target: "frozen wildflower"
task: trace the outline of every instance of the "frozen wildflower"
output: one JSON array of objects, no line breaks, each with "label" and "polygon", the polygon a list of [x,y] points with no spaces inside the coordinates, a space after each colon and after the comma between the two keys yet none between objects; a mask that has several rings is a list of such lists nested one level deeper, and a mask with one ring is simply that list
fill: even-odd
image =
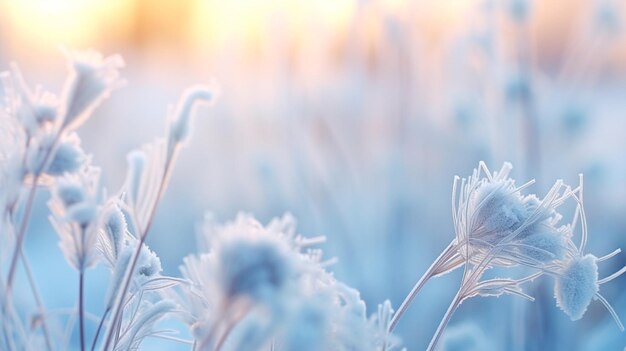
[{"label": "frozen wildflower", "polygon": [[105,248],[104,253],[110,262],[114,262],[122,250],[125,243],[126,234],[128,226],[124,215],[116,203],[110,203],[105,209],[103,215],[103,233],[108,240],[103,239],[102,241]]},{"label": "frozen wildflower", "polygon": [[[364,303],[356,290],[351,289],[338,281],[323,268],[330,261],[321,261],[322,252],[309,247],[323,241],[322,237],[304,238],[296,234],[294,218],[289,215],[274,219],[265,227],[248,215],[239,215],[235,221],[222,225],[215,224],[209,217],[203,227],[204,234],[199,246],[207,248],[207,253],[185,257],[181,270],[184,277],[191,282],[190,293],[176,295],[184,312],[180,317],[189,324],[200,348],[210,350],[227,340],[227,350],[256,350],[266,348],[270,342],[276,350],[315,350],[322,349],[345,350],[379,350],[373,331],[376,320],[368,320]],[[226,327],[233,318],[236,322],[236,327]]]},{"label": "frozen wildflower", "polygon": [[100,169],[88,166],[76,174],[66,176],[57,180],[52,187],[52,197],[49,203],[51,214],[50,219],[60,238],[60,246],[66,258],[75,269],[82,271],[95,263],[97,257],[94,253],[95,245],[97,239],[98,213],[100,194],[99,183]]},{"label": "frozen wildflower", "polygon": [[31,136],[35,135],[37,131],[53,124],[57,119],[59,101],[55,95],[38,87],[33,92],[27,85],[17,65],[12,64],[11,69],[11,74],[7,74],[3,80],[3,82],[7,111],[19,120],[25,131]]},{"label": "frozen wildflower", "polygon": [[74,130],[84,122],[95,108],[115,89],[121,86],[122,82],[120,78],[118,70],[124,66],[124,60],[118,55],[104,57],[99,53],[92,50],[81,52],[74,52],[70,51],[66,52],[70,72],[70,76],[65,84],[62,96],[64,112],[63,116],[62,129],[67,130]]},{"label": "frozen wildflower", "polygon": [[608,276],[599,280],[598,263],[611,258],[620,253],[620,248],[609,254],[599,258],[591,254],[584,254],[587,240],[587,233],[585,213],[582,198],[582,188],[580,193],[574,196],[578,203],[576,215],[572,227],[576,226],[578,218],[580,218],[581,228],[581,243],[577,246],[570,240],[568,241],[567,252],[564,258],[553,263],[547,269],[555,278],[554,294],[557,302],[557,306],[574,321],[582,318],[592,300],[599,300],[610,313],[620,330],[625,330],[619,317],[608,301],[599,293],[600,286],[617,278],[626,272],[626,266]]},{"label": "frozen wildflower", "polygon": [[78,171],[84,164],[88,162],[89,158],[80,147],[80,140],[75,134],[71,134],[65,137],[58,143],[57,136],[53,133],[43,133],[33,140],[29,146],[26,162],[28,171],[35,176],[45,173],[51,176],[60,176],[66,173],[72,173]]},{"label": "frozen wildflower", "polygon": [[590,254],[581,257],[577,257],[567,262],[560,276],[557,277],[555,287],[555,297],[557,301],[557,305],[574,320],[581,319],[592,299],[599,292],[597,258]]},{"label": "frozen wildflower", "polygon": [[534,194],[524,195],[521,191],[534,182],[531,181],[519,187],[515,186],[515,181],[508,176],[512,166],[506,162],[499,171],[491,173],[481,161],[479,169],[475,169],[472,176],[461,181],[460,196],[457,203],[456,199],[458,176],[454,181],[453,209],[456,237],[456,245],[460,254],[475,264],[500,265],[523,265],[537,267],[562,257],[565,251],[566,241],[571,235],[571,225],[558,226],[562,217],[557,211],[558,207],[575,193],[559,179],[541,201]]},{"label": "frozen wildflower", "polygon": [[[199,281],[197,283],[206,283],[217,288],[216,292],[223,301],[232,301],[240,298],[244,298],[271,303],[285,291],[291,278],[295,272],[295,265],[298,259],[297,254],[289,245],[279,233],[270,231],[251,217],[240,215],[234,222],[213,228],[213,235],[210,239],[210,252],[198,257],[192,256],[185,259],[185,266],[182,267],[184,276],[193,281],[197,278],[197,273],[207,272],[212,275],[213,283]],[[206,267],[196,267],[196,265],[206,265]]]},{"label": "frozen wildflower", "polygon": [[53,176],[63,175],[65,173],[69,173],[76,172],[88,159],[88,158],[80,147],[80,141],[77,135],[71,134],[64,138],[62,142],[58,145],[54,151],[54,154],[49,164],[46,169],[46,173]]},{"label": "frozen wildflower", "polygon": [[169,133],[169,144],[183,143],[188,139],[192,125],[193,110],[197,105],[198,102],[213,103],[219,93],[215,83],[211,86],[204,86],[200,85],[191,87],[184,91],[175,110],[170,118]]}]

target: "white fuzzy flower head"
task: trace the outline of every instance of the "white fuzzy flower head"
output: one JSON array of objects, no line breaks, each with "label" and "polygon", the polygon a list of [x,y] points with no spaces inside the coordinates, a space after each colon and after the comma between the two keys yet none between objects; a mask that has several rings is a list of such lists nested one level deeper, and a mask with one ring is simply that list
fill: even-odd
[{"label": "white fuzzy flower head", "polygon": [[55,133],[44,133],[37,136],[29,146],[26,162],[27,169],[30,173],[36,176],[40,175],[44,173],[54,177],[60,176],[66,173],[73,173],[79,170],[89,161],[90,157],[86,155],[80,146],[80,140],[76,134],[72,133],[63,137],[61,141],[57,143]]},{"label": "white fuzzy flower head", "polygon": [[219,89],[216,83],[213,83],[209,86],[199,85],[191,87],[184,91],[180,99],[176,108],[170,118],[169,133],[169,144],[183,143],[188,139],[192,126],[193,111],[199,102],[213,104],[219,94]]},{"label": "white fuzzy flower head", "polygon": [[537,266],[563,257],[567,240],[571,233],[570,226],[558,226],[561,216],[555,209],[573,194],[573,190],[558,180],[542,201],[532,194],[525,195],[521,192],[533,182],[529,182],[519,187],[515,186],[515,181],[508,176],[512,168],[509,163],[505,163],[499,171],[491,173],[481,161],[479,168],[474,170],[473,175],[461,181],[460,195],[457,203],[456,199],[459,177],[455,179],[453,191],[453,213],[456,236],[456,244],[461,254],[474,263],[479,263],[488,255],[494,255],[488,260],[492,265],[523,265]]},{"label": "white fuzzy flower head", "polygon": [[580,257],[575,257],[567,262],[560,276],[557,277],[554,290],[558,306],[573,320],[578,320],[582,317],[591,301],[599,291],[597,258],[590,254]]},{"label": "white fuzzy flower head", "polygon": [[240,216],[236,221],[221,228],[217,236],[212,242],[212,251],[215,255],[216,271],[223,294],[228,299],[235,299],[239,297],[246,297],[258,300],[272,301],[275,296],[282,293],[294,271],[294,261],[293,252],[285,241],[276,233],[270,232],[259,223],[252,218]]},{"label": "white fuzzy flower head", "polygon": [[98,218],[98,213],[100,197],[100,169],[93,167],[86,167],[77,173],[60,178],[52,186],[52,196],[48,204],[51,211],[50,220],[60,239],[60,246],[66,258],[74,268],[80,271],[96,263],[95,246],[97,240]]},{"label": "white fuzzy flower head", "polygon": [[39,86],[33,91],[27,85],[17,65],[13,63],[11,66],[11,74],[7,73],[1,77],[4,93],[6,111],[13,116],[19,121],[26,132],[30,135],[36,134],[39,129],[49,127],[55,122],[58,114],[59,101],[55,95],[49,92],[45,91]]},{"label": "white fuzzy flower head", "polygon": [[117,55],[104,57],[99,53],[92,50],[82,52],[72,51],[67,51],[68,65],[71,73],[65,86],[62,97],[65,103],[64,117],[62,128],[69,130],[75,129],[83,123],[100,103],[110,95],[111,91],[121,86],[122,82],[118,70],[124,66],[124,62],[121,56]]}]

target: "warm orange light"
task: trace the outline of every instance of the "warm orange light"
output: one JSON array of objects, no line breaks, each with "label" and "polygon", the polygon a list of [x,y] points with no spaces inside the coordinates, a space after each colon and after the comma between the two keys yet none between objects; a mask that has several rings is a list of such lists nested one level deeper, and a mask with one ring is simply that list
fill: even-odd
[{"label": "warm orange light", "polygon": [[0,10],[4,11],[4,19],[9,22],[12,34],[9,38],[14,46],[22,46],[26,43],[36,47],[64,45],[83,47],[87,46],[92,47],[101,45],[103,21],[111,19],[110,28],[113,33],[117,27],[123,24],[122,20],[129,11],[128,2],[121,0],[22,0],[7,2],[0,6]]}]

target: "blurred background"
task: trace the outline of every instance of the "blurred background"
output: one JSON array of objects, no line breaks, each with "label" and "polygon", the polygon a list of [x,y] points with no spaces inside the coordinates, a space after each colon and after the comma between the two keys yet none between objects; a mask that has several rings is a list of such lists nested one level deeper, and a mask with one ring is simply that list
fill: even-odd
[{"label": "blurred background", "polygon": [[[453,175],[468,176],[481,159],[496,170],[506,161],[512,162],[518,185],[536,177],[532,190],[541,196],[558,178],[575,185],[579,173],[585,174],[585,200],[590,234],[589,251],[599,256],[626,245],[626,38],[624,34],[626,4],[619,0],[307,0],[190,0],[168,1],[134,0],[12,0],[0,2],[0,71],[17,61],[30,84],[40,83],[49,90],[59,91],[67,71],[59,46],[122,54],[128,66],[122,72],[127,81],[80,130],[84,148],[104,170],[105,184],[114,193],[125,177],[126,153],[164,133],[166,111],[186,86],[217,79],[222,95],[215,107],[199,109],[193,139],[182,154],[147,242],[160,257],[166,274],[176,275],[183,256],[195,251],[195,231],[207,211],[223,222],[232,219],[238,211],[251,212],[264,222],[287,211],[297,217],[301,234],[328,236],[325,252],[340,259],[332,269],[338,278],[359,289],[371,312],[387,297],[397,308],[417,279],[454,236],[450,205]],[[497,350],[622,350],[626,341],[600,303],[593,303],[582,320],[573,322],[555,306],[550,279],[530,284],[529,293],[538,299],[532,303],[509,297],[468,300],[455,315],[450,327],[472,324],[486,335]],[[33,263],[46,304],[65,307],[75,305],[74,276],[56,248],[57,237],[46,224],[45,194],[41,195],[37,215],[42,220],[31,227],[26,250],[39,256]],[[458,286],[460,276],[453,274],[428,284],[396,329],[409,350],[425,349]],[[626,277],[601,287],[622,318],[626,318]],[[99,315],[107,274],[101,267],[88,276],[94,314]],[[601,278],[626,264],[625,253],[602,265]]]}]

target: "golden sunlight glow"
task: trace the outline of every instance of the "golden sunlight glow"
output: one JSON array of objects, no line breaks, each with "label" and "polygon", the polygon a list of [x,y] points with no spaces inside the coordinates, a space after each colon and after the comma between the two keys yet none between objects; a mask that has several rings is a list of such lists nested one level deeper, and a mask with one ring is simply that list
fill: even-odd
[{"label": "golden sunlight glow", "polygon": [[10,37],[14,45],[23,46],[25,42],[37,45],[61,45],[88,46],[97,45],[104,21],[110,21],[110,31],[114,32],[122,23],[123,15],[128,13],[128,2],[121,0],[24,0],[7,2],[0,6],[0,10],[8,15],[4,19],[10,22],[14,33],[19,33],[19,38]]},{"label": "golden sunlight glow", "polygon": [[454,23],[462,19],[474,2],[470,0],[431,0],[420,2],[405,0],[380,0],[360,5],[358,0],[318,0],[314,1],[292,0],[182,0],[175,2],[166,2],[146,0],[21,0],[0,3],[0,19],[13,33],[6,38],[13,49],[19,52],[29,52],[32,57],[60,45],[76,47],[94,47],[119,46],[127,43],[140,44],[150,40],[168,45],[176,44],[191,50],[221,47],[242,47],[246,49],[264,47],[277,36],[301,43],[306,43],[320,35],[344,38],[352,28],[370,28],[361,21],[384,22],[388,15],[404,19],[411,18],[414,28],[428,27],[430,33],[436,37],[449,32]]}]

